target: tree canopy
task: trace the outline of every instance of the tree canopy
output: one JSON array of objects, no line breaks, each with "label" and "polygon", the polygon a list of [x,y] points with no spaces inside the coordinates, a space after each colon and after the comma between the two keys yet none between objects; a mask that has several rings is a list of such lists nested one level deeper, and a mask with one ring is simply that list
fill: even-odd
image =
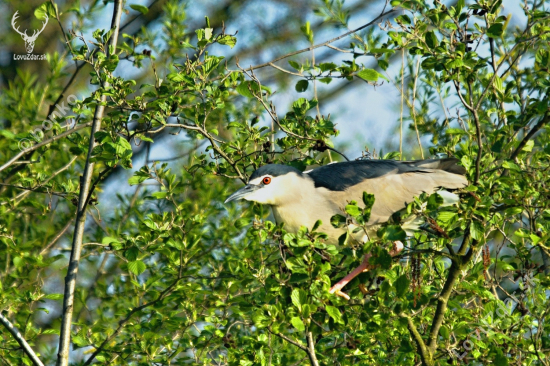
[{"label": "tree canopy", "polygon": [[[142,2],[111,0],[24,2],[9,0],[3,4],[3,37],[0,86],[0,363],[7,365],[410,365],[550,365],[550,176],[550,13],[546,1],[461,0],[454,2],[393,1],[239,1],[188,2],[173,0]],[[412,159],[455,157],[466,170],[469,186],[458,191],[460,203],[447,207],[439,194],[420,194],[366,243],[357,243],[346,233],[336,246],[325,242],[318,223],[291,234],[275,222],[267,205],[222,202],[260,166],[274,162],[302,169],[348,159]],[[345,142],[335,146],[335,138],[358,122],[330,117],[345,103],[355,103],[387,84],[400,95],[393,103],[396,119],[389,122],[400,146],[382,141],[364,152]],[[330,221],[333,226],[364,225],[376,196],[365,191],[363,202],[350,202]],[[349,301],[329,293],[330,286],[358,265],[367,252],[373,267],[346,286]],[[46,60],[21,60],[28,50],[15,28],[37,30],[47,21],[32,51]],[[424,217],[426,224],[410,238],[400,224],[411,215]],[[398,239],[406,248],[394,258],[389,253]],[[288,106],[277,97],[283,95],[297,96]],[[362,24],[352,28],[350,18]]]}]

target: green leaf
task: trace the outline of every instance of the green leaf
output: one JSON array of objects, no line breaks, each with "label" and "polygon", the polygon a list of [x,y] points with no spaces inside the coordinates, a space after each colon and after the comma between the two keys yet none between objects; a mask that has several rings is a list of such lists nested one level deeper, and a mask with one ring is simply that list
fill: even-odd
[{"label": "green leaf", "polygon": [[46,17],[55,19],[56,18],[56,14],[57,4],[55,4],[55,9],[54,7],[50,1],[46,1],[37,8],[35,9],[34,14],[36,18],[42,21],[46,18]]},{"label": "green leaf", "polygon": [[442,205],[444,201],[442,197],[442,196],[437,193],[434,193],[430,195],[428,199],[427,206],[428,210],[434,210],[441,206]]},{"label": "green leaf", "polygon": [[375,200],[375,196],[366,192],[363,192],[362,200],[365,205],[365,208],[371,209],[373,207]]},{"label": "green leaf", "polygon": [[59,335],[60,333],[59,329],[47,329],[42,331],[39,333],[42,335],[52,334],[56,334]]},{"label": "green leaf", "polygon": [[476,240],[480,240],[484,238],[484,233],[485,231],[481,223],[477,221],[473,221],[470,225],[470,230],[472,238]]},{"label": "green leaf", "polygon": [[533,150],[534,144],[534,140],[529,140],[524,146],[522,149],[522,151],[531,152]]},{"label": "green leaf", "polygon": [[325,308],[330,317],[337,323],[344,324],[344,322],[341,314],[338,308],[337,308],[333,306],[327,305]]},{"label": "green leaf", "polygon": [[71,338],[72,342],[73,343],[79,347],[84,347],[88,345],[88,341],[83,337],[78,335]]},{"label": "green leaf", "polygon": [[516,164],[514,162],[510,161],[507,160],[502,163],[502,167],[503,167],[510,170],[518,172],[521,172],[521,168]]},{"label": "green leaf", "polygon": [[367,81],[372,82],[376,82],[379,78],[380,75],[376,70],[372,69],[363,69],[357,73],[357,76]]},{"label": "green leaf", "polygon": [[399,352],[405,353],[409,353],[413,351],[414,349],[409,339],[405,338],[403,338],[402,340],[401,338],[400,346],[398,349]]},{"label": "green leaf", "polygon": [[397,297],[403,297],[406,293],[409,288],[410,282],[407,275],[403,274],[395,281],[394,285],[396,289],[396,293]]},{"label": "green leaf", "polygon": [[500,348],[496,348],[496,354],[493,360],[493,364],[495,365],[502,366],[508,366],[509,364],[508,358]]},{"label": "green leaf", "polygon": [[362,212],[360,208],[356,205],[352,204],[349,204],[345,206],[345,210],[350,216],[354,217],[359,216]]},{"label": "green leaf", "polygon": [[331,70],[335,70],[337,67],[338,66],[334,63],[331,62],[327,63],[322,63],[318,65],[318,66],[321,71],[321,72],[325,72]]},{"label": "green leaf", "polygon": [[389,241],[401,241],[406,239],[406,232],[398,225],[389,225],[387,226],[382,228],[378,230],[378,236],[379,236],[383,239]]},{"label": "green leaf", "polygon": [[309,275],[304,273],[293,273],[290,278],[289,283],[293,284],[302,282],[308,279],[309,277]]},{"label": "green leaf", "polygon": [[180,47],[183,48],[190,48],[195,49],[195,47],[191,44],[188,42],[184,41],[180,41]]},{"label": "green leaf", "polygon": [[295,70],[299,71],[301,70],[301,66],[297,62],[289,60],[288,62],[290,66],[294,68]]},{"label": "green leaf", "polygon": [[504,211],[504,215],[507,217],[512,216],[519,214],[520,214],[523,212],[523,208],[521,207],[509,207]]},{"label": "green leaf", "polygon": [[248,218],[241,218],[235,221],[235,228],[237,228],[239,230],[250,224],[250,219]]},{"label": "green leaf", "polygon": [[305,326],[302,320],[298,317],[295,317],[291,318],[291,324],[299,331],[305,331]]},{"label": "green leaf", "polygon": [[145,15],[145,13],[146,15],[149,11],[148,7],[141,5],[135,4],[131,4],[130,6],[132,9],[137,11]]},{"label": "green leaf", "polygon": [[219,44],[231,46],[229,47],[232,48],[236,45],[237,39],[236,37],[228,35],[223,35],[218,38],[217,41]]},{"label": "green leaf", "polygon": [[438,220],[442,222],[447,223],[449,222],[457,216],[457,214],[456,212],[448,211],[443,211],[438,213]]},{"label": "green leaf", "polygon": [[146,266],[141,260],[137,260],[133,261],[127,262],[128,270],[136,275],[139,275],[145,271],[147,267]]},{"label": "green leaf", "polygon": [[429,48],[433,50],[434,48],[438,46],[438,41],[437,37],[433,31],[427,31],[425,35],[425,41]]},{"label": "green leaf", "polygon": [[251,93],[250,89],[256,93],[260,92],[259,91],[259,88],[257,84],[257,83],[249,81],[244,81],[236,88],[237,92],[243,96],[250,98],[252,98],[255,96]]},{"label": "green leaf", "polygon": [[501,23],[495,23],[487,29],[487,36],[489,36],[491,38],[499,38],[503,33],[504,29],[504,25]]},{"label": "green leaf", "polygon": [[59,293],[52,293],[54,294],[49,294],[43,297],[45,299],[58,300],[62,300],[64,297],[64,295]]},{"label": "green leaf", "polygon": [[153,197],[157,199],[165,199],[168,194],[168,192],[164,191],[159,191],[151,194],[152,196]]},{"label": "green leaf", "polygon": [[106,245],[110,245],[112,243],[119,243],[117,239],[112,237],[107,236],[102,238],[102,244]]},{"label": "green leaf", "polygon": [[300,93],[305,92],[308,88],[309,84],[308,80],[300,80],[296,83],[295,88],[295,90]]},{"label": "green leaf", "polygon": [[346,222],[346,217],[342,216],[344,215],[337,214],[333,216],[332,216],[330,221],[332,226],[335,228],[339,228],[343,226]]},{"label": "green leaf", "polygon": [[130,178],[129,177],[128,183],[131,185],[136,185],[141,183],[146,180],[150,178],[149,176],[135,175]]},{"label": "green leaf", "polygon": [[181,82],[185,80],[185,79],[184,75],[176,72],[172,73],[169,73],[166,77],[167,79],[173,82]]},{"label": "green leaf", "polygon": [[467,134],[467,132],[460,128],[448,128],[445,132],[445,134],[450,135],[463,135]]},{"label": "green leaf", "polygon": [[321,220],[317,220],[314,225],[312,229],[312,232],[316,231],[322,224],[322,221]]},{"label": "green leaf", "polygon": [[441,336],[446,340],[449,339],[450,335],[450,330],[447,326],[443,325],[442,327],[441,325],[440,332]]},{"label": "green leaf", "polygon": [[396,21],[406,25],[411,24],[411,19],[406,15],[404,14],[397,17],[396,16]]},{"label": "green leaf", "polygon": [[139,255],[139,250],[137,247],[133,246],[124,251],[123,256],[130,261],[134,261],[136,260],[138,255]]},{"label": "green leaf", "polygon": [[296,307],[300,312],[301,310],[303,305],[307,303],[307,294],[304,290],[298,289],[294,289],[291,294],[291,298],[292,302]]},{"label": "green leaf", "polygon": [[371,258],[369,262],[372,264],[376,265],[380,265],[383,269],[389,269],[391,266],[392,262],[392,258],[391,256],[386,249],[379,247],[376,250],[377,253]]}]

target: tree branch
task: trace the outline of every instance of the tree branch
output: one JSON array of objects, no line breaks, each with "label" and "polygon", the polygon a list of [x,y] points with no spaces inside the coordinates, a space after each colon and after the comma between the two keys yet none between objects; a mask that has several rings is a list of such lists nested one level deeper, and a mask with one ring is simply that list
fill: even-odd
[{"label": "tree branch", "polygon": [[[89,196],[92,192],[90,191],[95,163],[91,161],[92,157],[92,151],[95,146],[94,134],[100,130],[103,116],[105,108],[106,96],[102,94],[101,101],[97,106],[94,115],[92,127],[90,132],[89,147],[83,174],[81,178],[78,207],[70,260],[65,280],[65,284],[62,317],[62,321],[60,333],[57,366],[69,366],[69,357],[72,319],[74,308],[74,299],[77,273],[81,254],[83,238],[86,220],[86,206]],[[114,30],[109,41],[109,49],[116,50],[122,12],[122,0],[116,0],[114,6],[111,28]],[[103,87],[109,87],[108,83],[104,83]]]},{"label": "tree branch", "polygon": [[5,316],[0,313],[0,321],[4,326],[12,335],[22,348],[25,353],[36,366],[44,366],[44,365],[30,346],[19,331]]},{"label": "tree branch", "polygon": [[87,123],[81,124],[73,128],[51,138],[43,141],[35,145],[21,151],[17,154],[11,159],[7,162],[4,165],[0,166],[0,172],[12,165],[15,162],[22,156],[39,148],[60,139],[77,131],[87,127],[92,126],[93,122],[89,122]]},{"label": "tree branch", "polygon": [[548,112],[546,112],[546,113],[542,119],[529,131],[521,141],[518,146],[511,155],[510,158],[511,160],[515,159],[525,146],[527,143],[533,136],[535,134],[546,124],[550,122],[550,116]]},{"label": "tree branch", "polygon": [[307,352],[308,352],[308,348],[307,347],[288,337],[281,333],[274,333],[269,327],[268,330],[270,333],[275,335],[286,341],[303,350]]},{"label": "tree branch", "polygon": [[162,300],[165,296],[171,292],[174,287],[183,277],[178,277],[175,281],[162,292],[159,295],[156,299],[152,301],[132,309],[125,318],[120,321],[118,326],[116,330],[102,342],[102,343],[92,354],[86,361],[83,366],[89,366],[95,358],[105,347],[105,346],[121,332],[124,326],[131,318],[134,314],[144,309],[157,303]]},{"label": "tree branch", "polygon": [[308,345],[307,350],[308,357],[312,366],[319,366],[319,363],[316,357],[315,350],[314,345],[315,347],[315,344],[313,340],[312,333],[313,332],[309,331],[306,336]]},{"label": "tree branch", "polygon": [[72,219],[69,219],[67,223],[55,236],[40,252],[39,254],[42,255],[50,249],[65,233],[68,230],[72,223]]},{"label": "tree branch", "polygon": [[414,323],[410,317],[402,315],[406,318],[409,331],[415,342],[418,348],[423,365],[432,365],[432,355],[429,349],[426,345],[421,335],[418,331]]},{"label": "tree branch", "polygon": [[437,300],[437,307],[434,316],[428,339],[428,346],[431,353],[433,354],[437,347],[437,341],[440,327],[442,326],[449,299],[455,284],[458,279],[460,273],[461,267],[456,261],[453,261],[451,265],[447,279],[441,292]]},{"label": "tree branch", "polygon": [[[67,164],[55,172],[47,179],[41,183],[34,187],[29,189],[28,190],[17,195],[17,196],[10,200],[10,202],[14,202],[19,199],[23,199],[33,191],[43,186],[49,182],[58,175],[68,169],[72,164],[78,157],[79,156],[74,156]],[[8,202],[4,202],[0,204],[0,205],[4,205]]]},{"label": "tree branch", "polygon": [[[476,128],[476,136],[478,148],[475,164],[476,167],[474,179],[474,185],[478,183],[480,175],[480,166],[482,154],[482,142],[480,121],[479,116],[477,111],[479,107],[471,110],[473,115]],[[473,94],[471,84],[468,84],[468,88],[470,97],[470,102],[474,101],[473,100]]]},{"label": "tree branch", "polygon": [[243,71],[250,71],[262,68],[268,66],[274,66],[270,64],[272,64],[279,61],[292,56],[306,52],[311,51],[318,48],[326,46],[349,35],[357,32],[375,23],[384,17],[396,11],[396,9],[394,8],[384,12],[380,13],[377,17],[370,22],[363,25],[357,28],[347,32],[339,36],[319,44],[315,45],[280,56],[268,62],[259,65],[251,66]]}]

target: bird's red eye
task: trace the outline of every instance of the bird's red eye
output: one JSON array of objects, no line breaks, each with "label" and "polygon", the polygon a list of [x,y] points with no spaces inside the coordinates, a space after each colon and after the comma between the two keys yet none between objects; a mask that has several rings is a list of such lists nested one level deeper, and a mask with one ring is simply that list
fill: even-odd
[{"label": "bird's red eye", "polygon": [[264,177],[262,181],[264,185],[270,184],[271,180],[271,177]]}]

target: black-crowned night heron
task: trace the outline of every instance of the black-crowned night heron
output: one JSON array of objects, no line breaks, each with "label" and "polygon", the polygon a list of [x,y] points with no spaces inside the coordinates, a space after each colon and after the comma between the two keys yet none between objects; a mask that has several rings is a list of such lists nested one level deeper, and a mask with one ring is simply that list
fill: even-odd
[{"label": "black-crowned night heron", "polygon": [[[284,228],[289,232],[297,232],[301,226],[312,228],[317,220],[322,220],[322,224],[318,231],[328,234],[328,242],[336,244],[345,229],[334,228],[330,223],[331,217],[337,214],[345,214],[344,208],[352,199],[361,203],[363,192],[374,194],[375,200],[367,226],[367,235],[363,234],[356,240],[365,241],[382,223],[387,222],[394,213],[401,210],[417,196],[424,192],[431,194],[439,189],[458,189],[466,186],[465,169],[457,164],[457,159],[449,158],[402,162],[391,160],[362,160],[329,164],[304,173],[290,166],[275,164],[262,166],[252,174],[248,184],[231,195],[225,202],[241,199],[271,205],[276,222],[284,224]],[[330,292],[348,298],[341,290],[352,279],[362,272],[369,269],[368,259],[371,256],[367,254],[361,265],[332,287]],[[447,202],[457,201],[457,196],[445,191],[439,192]],[[403,249],[403,243],[395,242],[390,254],[395,255]]]}]

